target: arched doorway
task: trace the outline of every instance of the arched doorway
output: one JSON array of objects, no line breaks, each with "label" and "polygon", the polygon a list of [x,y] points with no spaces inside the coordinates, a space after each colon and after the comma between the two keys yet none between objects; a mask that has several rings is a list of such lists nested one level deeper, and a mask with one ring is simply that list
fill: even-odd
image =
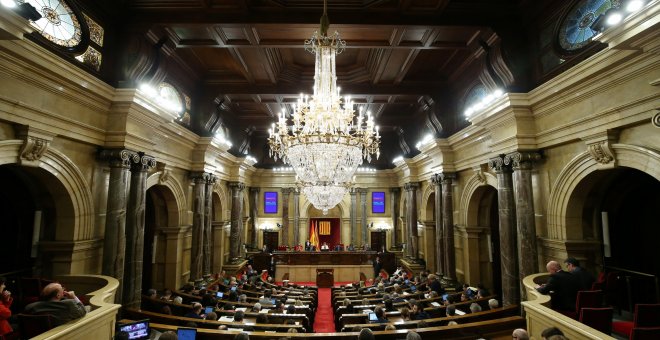
[{"label": "arched doorway", "polygon": [[[660,276],[660,263],[649,258],[649,254],[660,247],[660,231],[658,222],[657,211],[660,206],[660,181],[642,171],[625,167],[620,167],[612,169],[592,172],[580,181],[569,197],[567,215],[573,223],[567,225],[567,233],[574,235],[583,240],[596,240],[600,246],[594,251],[581,252],[567,247],[568,255],[580,258],[587,269],[593,272],[599,271],[604,264],[605,270],[612,271],[616,268]],[[654,279],[626,272],[625,276],[630,276],[631,289],[622,289],[621,294],[632,293],[631,300],[632,304],[643,302],[655,302],[659,297],[653,297],[656,290]],[[610,245],[604,243],[604,233],[609,233]],[[609,230],[603,229],[604,219],[609,222]],[[628,307],[630,303],[622,303],[622,307]],[[605,248],[612,250],[608,253]]]},{"label": "arched doorway", "polygon": [[167,244],[166,235],[162,230],[168,227],[173,227],[177,226],[177,209],[175,197],[171,190],[166,185],[154,185],[147,190],[146,198],[145,217],[145,228],[143,258],[143,268],[142,285],[143,289],[154,288],[161,290],[167,287],[166,269],[167,261],[166,257],[167,249]]},{"label": "arched doorway", "polygon": [[469,227],[479,233],[478,244],[468,250],[471,258],[475,252],[479,254],[477,259],[469,261],[471,266],[476,265],[479,268],[470,268],[470,273],[478,273],[469,279],[471,285],[483,284],[486,288],[490,288],[492,292],[498,296],[502,296],[500,245],[497,193],[496,188],[490,185],[481,185],[475,188],[469,202],[467,218],[467,222]]},{"label": "arched doorway", "polygon": [[4,241],[0,250],[0,273],[11,277],[32,276],[51,277],[55,275],[69,273],[71,262],[58,264],[41,258],[45,256],[40,250],[40,243],[50,241],[62,241],[71,240],[73,236],[72,224],[75,219],[70,197],[61,182],[49,172],[41,168],[25,167],[13,164],[0,165],[0,183],[3,193],[0,197],[0,215],[2,219],[0,226],[0,232]]}]

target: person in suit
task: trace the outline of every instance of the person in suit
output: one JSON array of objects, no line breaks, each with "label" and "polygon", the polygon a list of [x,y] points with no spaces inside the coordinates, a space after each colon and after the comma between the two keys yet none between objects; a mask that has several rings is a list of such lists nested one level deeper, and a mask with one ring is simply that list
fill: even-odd
[{"label": "person in suit", "polygon": [[377,255],[373,263],[374,273],[374,278],[378,276],[383,268],[382,267],[382,262],[381,264],[380,259]]},{"label": "person in suit", "polygon": [[572,257],[570,257],[565,260],[565,262],[567,269],[572,275],[576,276],[579,286],[579,290],[591,290],[592,285],[595,281],[594,276],[580,266],[579,261]]},{"label": "person in suit", "polygon": [[553,309],[564,310],[575,310],[576,298],[579,284],[576,276],[562,270],[561,265],[556,261],[551,261],[547,263],[546,267],[550,275],[550,277],[547,283],[536,287],[537,291],[543,294],[550,294],[551,296]]},{"label": "person in suit", "polygon": [[54,320],[54,324],[58,326],[65,323],[85,316],[86,311],[82,303],[78,298],[73,291],[65,291],[62,285],[58,283],[52,283],[44,287],[41,296],[41,300],[30,304],[26,307],[24,312],[28,314],[50,314]]},{"label": "person in suit", "polygon": [[305,245],[304,250],[307,251],[312,251],[312,246],[310,241],[308,239],[305,243]]}]

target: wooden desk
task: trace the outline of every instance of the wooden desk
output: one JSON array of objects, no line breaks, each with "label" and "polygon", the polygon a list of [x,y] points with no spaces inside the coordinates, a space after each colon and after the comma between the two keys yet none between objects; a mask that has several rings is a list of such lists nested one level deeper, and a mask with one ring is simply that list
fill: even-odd
[{"label": "wooden desk", "polygon": [[317,269],[316,270],[316,285],[320,288],[328,288],[333,286],[334,284],[334,269],[330,268],[319,268]]}]

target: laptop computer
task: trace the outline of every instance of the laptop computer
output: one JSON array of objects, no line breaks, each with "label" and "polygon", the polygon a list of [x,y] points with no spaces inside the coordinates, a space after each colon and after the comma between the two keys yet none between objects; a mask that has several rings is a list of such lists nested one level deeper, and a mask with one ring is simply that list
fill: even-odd
[{"label": "laptop computer", "polygon": [[223,294],[224,296],[223,292],[217,292],[216,295],[216,297],[221,299],[222,297],[223,299]]},{"label": "laptop computer", "polygon": [[215,307],[211,306],[207,306],[206,308],[205,306],[205,310],[204,314],[208,314],[212,312],[214,312]]},{"label": "laptop computer", "polygon": [[194,340],[196,339],[197,329],[195,328],[178,328],[177,331],[177,336],[178,340]]},{"label": "laptop computer", "polygon": [[144,319],[146,320],[141,320],[133,322],[120,324],[116,327],[118,332],[126,332],[128,335],[128,339],[132,340],[143,339],[149,339],[150,335],[149,319]]},{"label": "laptop computer", "polygon": [[378,319],[375,313],[373,312],[369,313],[368,314],[368,320],[369,322],[373,322],[378,321]]}]

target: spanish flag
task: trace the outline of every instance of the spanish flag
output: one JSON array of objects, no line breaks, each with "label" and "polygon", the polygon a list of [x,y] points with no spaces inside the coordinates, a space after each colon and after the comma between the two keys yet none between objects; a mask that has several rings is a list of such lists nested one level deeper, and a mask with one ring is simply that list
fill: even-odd
[{"label": "spanish flag", "polygon": [[317,229],[316,221],[312,221],[310,228],[310,243],[314,246],[315,246],[317,251],[321,250],[320,249],[319,244],[318,230]]}]

